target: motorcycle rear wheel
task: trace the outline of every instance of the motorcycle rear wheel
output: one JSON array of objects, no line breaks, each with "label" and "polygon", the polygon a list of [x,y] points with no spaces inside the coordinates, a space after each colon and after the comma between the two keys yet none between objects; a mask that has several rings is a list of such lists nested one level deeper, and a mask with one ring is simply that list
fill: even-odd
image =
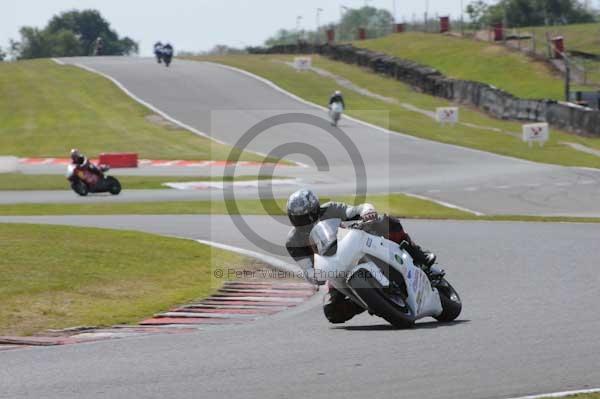
[{"label": "motorcycle rear wheel", "polygon": [[361,273],[361,275],[357,275],[351,278],[348,283],[368,306],[370,311],[384,319],[394,326],[400,328],[409,328],[414,326],[414,320],[411,315],[405,313],[384,293],[383,289],[377,281],[368,273]]},{"label": "motorcycle rear wheel", "polygon": [[437,320],[443,322],[449,322],[455,320],[460,315],[462,308],[462,302],[458,293],[446,279],[442,279],[440,284],[435,286],[439,293],[443,310],[441,314],[434,318]]}]

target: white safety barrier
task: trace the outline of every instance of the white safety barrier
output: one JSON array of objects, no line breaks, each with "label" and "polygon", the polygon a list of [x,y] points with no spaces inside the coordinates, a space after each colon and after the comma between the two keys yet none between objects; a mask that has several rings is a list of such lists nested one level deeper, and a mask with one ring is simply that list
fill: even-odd
[{"label": "white safety barrier", "polygon": [[530,147],[534,142],[538,142],[542,146],[549,138],[549,127],[548,123],[537,123],[533,124],[527,124],[523,125],[523,141],[528,142]]},{"label": "white safety barrier", "polygon": [[449,124],[454,125],[459,122],[459,107],[440,107],[436,109],[436,119],[439,123],[444,124]]},{"label": "white safety barrier", "polygon": [[312,66],[312,58],[310,57],[297,57],[295,58],[294,59],[294,66],[296,70],[301,71],[310,70]]},{"label": "white safety barrier", "polygon": [[18,158],[13,156],[0,156],[0,173],[13,173],[17,172],[18,168]]}]

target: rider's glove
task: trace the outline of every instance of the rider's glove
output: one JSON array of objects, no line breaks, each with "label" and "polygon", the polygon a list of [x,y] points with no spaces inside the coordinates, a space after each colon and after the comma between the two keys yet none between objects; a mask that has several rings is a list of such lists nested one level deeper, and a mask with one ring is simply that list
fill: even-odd
[{"label": "rider's glove", "polygon": [[376,210],[372,207],[365,207],[362,211],[360,215],[360,217],[363,221],[368,222],[376,220],[378,218],[378,214]]}]

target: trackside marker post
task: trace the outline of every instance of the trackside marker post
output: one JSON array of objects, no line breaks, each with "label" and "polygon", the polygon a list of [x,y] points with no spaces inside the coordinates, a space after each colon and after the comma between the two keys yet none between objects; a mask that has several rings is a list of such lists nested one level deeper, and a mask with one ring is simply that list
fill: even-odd
[{"label": "trackside marker post", "polygon": [[436,109],[436,119],[439,123],[443,125],[448,124],[453,125],[453,126],[459,122],[459,107],[440,107]]},{"label": "trackside marker post", "polygon": [[534,142],[538,142],[543,148],[544,143],[549,140],[549,127],[548,123],[537,123],[535,124],[527,124],[523,125],[523,135],[522,139],[529,144],[530,147],[532,147]]},{"label": "trackside marker post", "polygon": [[297,71],[303,71],[310,70],[312,66],[312,58],[310,57],[297,57],[295,58],[294,59],[294,66]]}]

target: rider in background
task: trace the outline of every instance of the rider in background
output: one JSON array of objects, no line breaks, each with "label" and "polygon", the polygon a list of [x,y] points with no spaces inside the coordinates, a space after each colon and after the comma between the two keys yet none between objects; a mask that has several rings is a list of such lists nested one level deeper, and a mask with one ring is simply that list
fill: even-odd
[{"label": "rider in background", "polygon": [[70,155],[72,163],[78,167],[94,172],[98,172],[98,168],[94,164],[90,162],[88,158],[77,149],[72,149]]},{"label": "rider in background", "polygon": [[95,42],[95,44],[94,55],[97,56],[103,55],[104,51],[104,42],[102,38],[103,37],[98,37]]},{"label": "rider in background", "polygon": [[342,104],[343,109],[345,109],[346,108],[343,96],[342,95],[341,91],[337,90],[336,90],[332,96],[330,97],[329,104],[330,108],[331,106],[331,105],[338,102]]},{"label": "rider in background", "polygon": [[173,48],[171,44],[169,43],[167,43],[167,44],[163,46],[163,50],[169,54],[172,55],[173,53]]},{"label": "rider in background", "polygon": [[[362,220],[366,222],[372,222],[368,230],[374,234],[385,237],[399,244],[406,241],[406,251],[411,255],[415,264],[425,269],[430,268],[436,262],[436,257],[433,253],[425,251],[411,240],[410,236],[405,232],[399,219],[386,215],[380,216],[372,204],[364,204],[357,206],[352,206],[344,203],[330,202],[321,206],[318,198],[312,191],[304,189],[291,194],[287,203],[287,213],[293,227],[288,236],[286,244],[286,249],[303,270],[305,276],[310,283],[318,283],[314,267],[314,248],[310,241],[310,234],[313,228],[319,221],[328,219],[355,220]],[[324,300],[324,312],[327,319],[333,324],[344,323],[365,310],[333,287],[329,287],[329,291]]]},{"label": "rider in background", "polygon": [[154,44],[154,53],[157,58],[158,63],[160,63],[162,62],[161,57],[163,46],[162,42],[159,41]]}]

